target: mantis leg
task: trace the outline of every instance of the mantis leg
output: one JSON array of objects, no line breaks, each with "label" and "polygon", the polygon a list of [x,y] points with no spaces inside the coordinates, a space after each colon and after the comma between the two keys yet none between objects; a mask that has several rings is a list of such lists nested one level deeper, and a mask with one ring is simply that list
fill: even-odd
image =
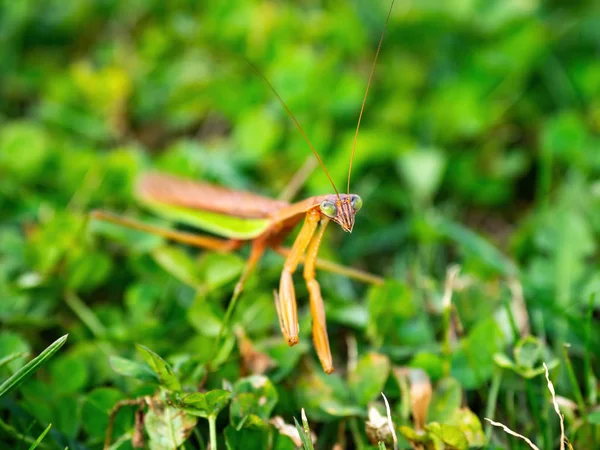
[{"label": "mantis leg", "polygon": [[282,332],[288,344],[292,346],[298,343],[298,324],[296,299],[292,276],[302,258],[303,254],[310,242],[320,220],[320,213],[315,211],[308,211],[305,221],[286,259],[281,276],[279,290],[279,294],[275,293],[275,302]]},{"label": "mantis leg", "polygon": [[[346,276],[353,279],[367,283],[379,285],[384,284],[384,279],[376,275],[356,269],[338,264],[332,261],[316,258],[315,263],[315,267],[322,270]],[[289,256],[291,249],[281,246],[274,249],[276,252],[285,257]],[[301,258],[301,263],[305,263],[305,259]]]},{"label": "mantis leg", "polygon": [[234,296],[236,297],[240,295],[244,287],[246,281],[248,277],[254,269],[264,253],[266,248],[266,241],[263,239],[258,239],[254,241],[253,240],[250,254],[243,271],[235,287],[234,292]]},{"label": "mantis leg", "polygon": [[230,319],[235,309],[238,300],[242,292],[248,277],[252,272],[263,255],[266,248],[266,241],[263,239],[258,239],[252,242],[251,252],[243,271],[236,285],[228,306],[218,335],[216,344],[214,348],[212,360],[214,358],[218,351],[222,339],[229,326]]},{"label": "mantis leg", "polygon": [[313,339],[316,351],[324,371],[328,374],[332,373],[334,370],[326,326],[326,318],[324,304],[319,284],[315,277],[315,263],[319,248],[329,219],[324,219],[318,231],[313,237],[307,249],[303,273],[310,296],[310,306],[313,325],[312,329],[313,333]]},{"label": "mantis leg", "polygon": [[109,222],[126,227],[160,236],[174,241],[183,243],[197,247],[220,251],[232,251],[239,247],[243,241],[231,240],[226,240],[205,236],[154,226],[133,219],[122,217],[105,211],[97,210],[90,213],[93,219]]}]

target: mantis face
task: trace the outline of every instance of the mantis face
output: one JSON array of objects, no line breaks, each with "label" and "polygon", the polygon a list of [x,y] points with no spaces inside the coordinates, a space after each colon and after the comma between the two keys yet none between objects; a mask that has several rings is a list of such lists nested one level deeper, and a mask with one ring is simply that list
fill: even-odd
[{"label": "mantis face", "polygon": [[356,194],[340,194],[339,197],[335,195],[331,195],[319,204],[321,213],[340,225],[345,232],[352,232],[356,213],[362,206],[362,198]]}]

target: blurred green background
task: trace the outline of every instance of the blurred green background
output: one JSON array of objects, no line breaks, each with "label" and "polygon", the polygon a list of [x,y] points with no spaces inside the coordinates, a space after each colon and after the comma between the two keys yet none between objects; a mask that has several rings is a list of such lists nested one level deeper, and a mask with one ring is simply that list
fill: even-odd
[{"label": "blurred green background", "polygon": [[[149,347],[169,362],[185,391],[232,390],[231,402],[216,420],[220,448],[295,448],[268,420],[280,414],[288,424],[305,408],[319,448],[370,448],[364,426],[369,403],[383,413],[380,392],[388,394],[403,449],[416,440],[403,367],[424,369],[434,390],[427,423],[438,422],[466,438],[454,447],[433,447],[435,428],[427,429],[428,448],[483,447],[482,425],[487,448],[529,448],[486,424],[483,416],[500,421],[532,438],[542,448],[558,448],[559,428],[541,367],[544,360],[549,366],[574,448],[593,448],[600,440],[596,374],[600,371],[598,240],[600,229],[600,6],[598,2],[507,0],[398,1],[394,6],[367,102],[356,151],[351,189],[365,201],[351,236],[331,225],[320,255],[387,278],[384,287],[369,286],[319,271],[337,374],[324,377],[313,350],[306,293],[300,273],[295,279],[301,314],[302,343],[290,350],[281,338],[272,297],[284,261],[269,253],[249,282],[217,358],[212,354],[228,301],[248,252],[217,254],[168,243],[156,237],[88,220],[90,210],[100,208],[166,226],[137,206],[131,192],[137,174],[153,169],[277,197],[299,169],[314,157],[272,93],[244,62],[247,58],[261,70],[285,100],[320,153],[338,187],[344,191],[355,126],[370,68],[390,3],[382,0],[294,1],[21,0],[1,0],[0,9],[0,380],[7,378],[61,335],[69,333],[68,342],[31,379],[0,399],[0,440],[9,448],[28,448],[50,422],[53,426],[38,448],[102,449],[110,409],[119,401],[153,394],[162,383],[163,399],[180,397],[144,368],[136,343]],[[149,449],[174,448],[161,430],[174,428],[182,434],[181,448],[207,448],[208,424],[200,418],[193,431],[165,417],[156,411],[145,437]],[[133,406],[118,414],[113,448],[132,448]],[[296,199],[332,191],[324,174],[316,168]],[[443,295],[448,266],[460,264],[452,299],[453,313],[444,308]],[[257,379],[247,376],[267,359],[271,367]]]}]

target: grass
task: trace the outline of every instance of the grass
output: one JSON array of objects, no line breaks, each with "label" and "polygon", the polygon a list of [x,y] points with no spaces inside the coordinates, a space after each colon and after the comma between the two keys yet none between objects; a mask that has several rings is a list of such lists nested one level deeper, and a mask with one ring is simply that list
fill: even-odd
[{"label": "grass", "polygon": [[529,444],[492,427],[484,418],[500,423],[542,448],[558,448],[563,434],[575,449],[593,448],[600,439],[600,411],[597,394],[600,349],[598,288],[600,79],[595,26],[600,16],[595,4],[560,5],[549,2],[473,2],[467,4],[419,2],[394,7],[367,102],[356,149],[351,188],[365,201],[351,235],[329,226],[320,253],[323,258],[383,277],[381,286],[318,270],[336,373],[324,375],[313,348],[307,291],[298,272],[294,278],[299,305],[300,343],[290,349],[281,336],[273,299],[284,259],[268,251],[236,302],[229,302],[250,250],[222,253],[189,248],[152,235],[93,220],[91,212],[100,208],[158,226],[192,230],[151,214],[137,203],[133,189],[140,173],[154,170],[275,197],[300,189],[293,201],[330,192],[329,183],[275,97],[244,62],[246,57],[264,73],[299,120],[338,186],[345,187],[350,151],[366,82],[389,4],[385,2],[273,2],[233,0],[224,8],[212,2],[134,3],[93,1],[63,3],[6,2],[0,6],[0,205],[0,443],[2,448],[89,449],[293,449],[301,445],[322,449],[460,448],[521,449]]}]

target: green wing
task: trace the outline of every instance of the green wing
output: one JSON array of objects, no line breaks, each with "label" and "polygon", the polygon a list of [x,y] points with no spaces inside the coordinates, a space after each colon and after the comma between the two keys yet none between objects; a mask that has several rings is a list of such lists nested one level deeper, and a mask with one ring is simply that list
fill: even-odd
[{"label": "green wing", "polygon": [[267,230],[271,223],[269,219],[255,219],[241,218],[208,211],[199,210],[157,202],[139,199],[141,203],[150,210],[159,215],[169,219],[194,227],[201,229],[214,234],[232,239],[249,240],[257,237]]}]

